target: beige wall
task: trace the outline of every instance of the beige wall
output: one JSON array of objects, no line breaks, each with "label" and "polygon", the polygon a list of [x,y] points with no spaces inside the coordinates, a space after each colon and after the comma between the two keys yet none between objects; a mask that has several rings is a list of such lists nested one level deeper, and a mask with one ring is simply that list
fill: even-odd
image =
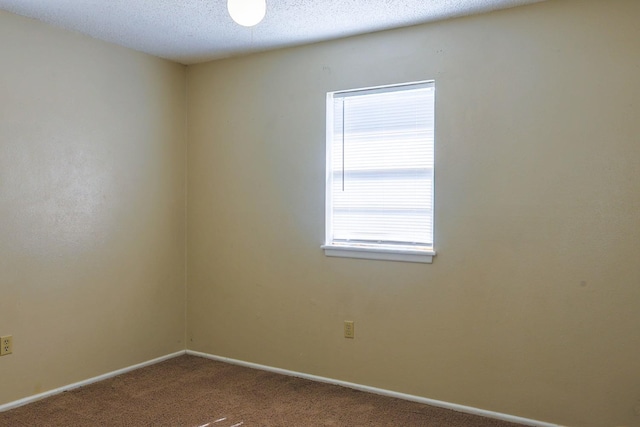
[{"label": "beige wall", "polygon": [[[637,425],[634,406],[640,404],[640,244],[640,82],[639,1],[555,0],[490,14],[189,67],[188,343],[190,349],[540,420],[578,426]],[[0,11],[0,335],[14,335],[14,355],[0,358],[0,404],[184,349],[185,233],[185,68]],[[324,96],[326,91],[434,78],[437,84],[436,257],[432,265],[326,258],[319,247],[324,235]],[[342,320],[356,321],[356,340],[342,339]]]},{"label": "beige wall", "polygon": [[0,358],[0,403],[5,403],[184,349],[185,233],[185,71],[184,67],[0,11],[0,335],[14,335],[14,354]]},{"label": "beige wall", "polygon": [[[633,408],[640,400],[640,129],[640,5],[639,1],[559,0],[478,16],[189,67],[188,226],[188,344],[190,349],[540,420],[578,426],[638,425]],[[436,194],[436,257],[432,265],[326,258],[320,248],[324,233],[324,104],[326,91],[435,78],[437,87]],[[342,321],[356,320],[356,340],[342,339]]]}]

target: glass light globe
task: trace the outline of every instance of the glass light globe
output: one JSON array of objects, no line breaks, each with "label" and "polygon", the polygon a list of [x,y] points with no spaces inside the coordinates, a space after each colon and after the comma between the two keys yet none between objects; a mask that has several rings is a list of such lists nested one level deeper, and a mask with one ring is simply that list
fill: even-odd
[{"label": "glass light globe", "polygon": [[228,0],[227,5],[229,13],[233,20],[240,25],[250,27],[255,25],[262,21],[266,13],[266,0]]}]

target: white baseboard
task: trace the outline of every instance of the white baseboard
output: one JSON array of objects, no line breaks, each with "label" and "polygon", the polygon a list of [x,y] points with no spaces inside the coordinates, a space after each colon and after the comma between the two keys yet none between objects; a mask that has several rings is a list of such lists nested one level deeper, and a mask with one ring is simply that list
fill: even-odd
[{"label": "white baseboard", "polygon": [[392,391],[304,373],[239,360],[190,350],[184,350],[167,355],[78,382],[52,390],[1,405],[0,412],[21,406],[58,394],[113,377],[128,372],[164,361],[185,354],[196,356],[232,364],[310,380],[318,382],[332,384],[375,394],[421,403],[428,405],[489,418],[507,421],[527,426],[538,427],[563,427],[559,425],[530,419],[481,409]]},{"label": "white baseboard", "polygon": [[407,394],[392,391],[324,377],[268,366],[190,350],[186,350],[187,354],[250,368],[262,370],[284,375],[302,378],[318,382],[327,383],[376,394],[425,404],[433,406],[456,411],[515,423],[527,426],[538,427],[563,427],[559,425],[501,413],[476,408]]},{"label": "white baseboard", "polygon": [[164,361],[185,354],[185,350],[184,350],[167,355],[114,371],[78,382],[42,393],[4,404],[0,406],[0,412],[6,411],[24,405],[58,394],[113,377],[128,372]]}]

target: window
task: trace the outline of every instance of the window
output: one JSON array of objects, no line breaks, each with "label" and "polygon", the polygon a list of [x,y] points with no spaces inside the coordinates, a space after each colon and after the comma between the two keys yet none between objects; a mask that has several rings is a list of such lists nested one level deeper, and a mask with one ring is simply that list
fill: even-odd
[{"label": "window", "polygon": [[331,92],[327,94],[327,172],[326,195],[326,240],[323,246],[326,255],[417,262],[430,262],[435,254],[433,246],[434,132],[435,87],[433,82],[414,83],[346,91]]}]

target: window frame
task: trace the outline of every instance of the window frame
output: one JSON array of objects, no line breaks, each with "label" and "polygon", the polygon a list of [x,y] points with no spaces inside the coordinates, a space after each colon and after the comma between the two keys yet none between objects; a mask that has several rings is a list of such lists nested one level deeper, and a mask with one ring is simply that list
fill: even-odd
[{"label": "window frame", "polygon": [[[356,96],[359,91],[364,95],[373,93],[394,92],[405,90],[409,87],[431,87],[434,92],[433,118],[434,122],[434,135],[433,148],[435,152],[435,80],[420,81],[338,91],[326,92],[326,161],[325,166],[326,170],[325,185],[325,242],[321,247],[327,257],[342,257],[377,260],[400,261],[422,263],[432,263],[433,258],[436,254],[434,247],[435,235],[435,227],[433,231],[433,237],[431,246],[422,246],[415,249],[405,246],[401,246],[378,244],[372,242],[360,243],[335,243],[332,236],[333,210],[332,175],[334,171],[332,167],[332,151],[333,147],[334,123],[333,117],[334,109],[333,101],[337,94],[339,97]],[[435,222],[434,200],[435,196],[435,160],[434,158],[432,181],[431,203],[432,209],[431,216],[432,226]]]}]

